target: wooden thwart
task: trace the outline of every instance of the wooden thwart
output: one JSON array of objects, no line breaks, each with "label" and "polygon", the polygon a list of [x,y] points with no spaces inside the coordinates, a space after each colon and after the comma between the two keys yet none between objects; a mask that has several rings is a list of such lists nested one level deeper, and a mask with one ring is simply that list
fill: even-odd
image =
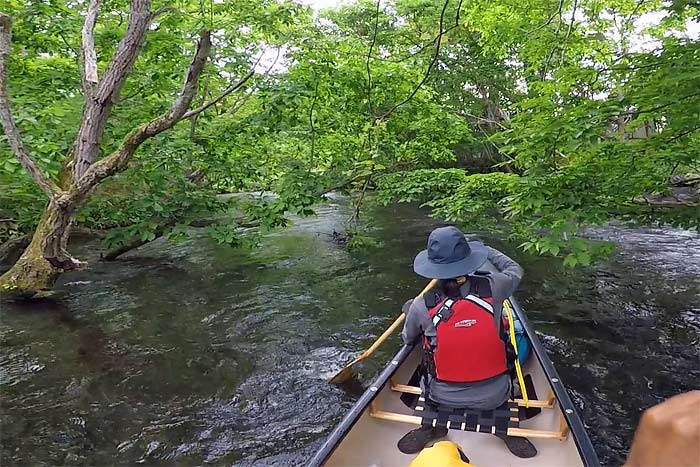
[{"label": "wooden thwart", "polygon": [[564,437],[568,436],[568,434],[570,430],[567,422],[563,414],[560,414],[560,427],[559,425],[560,432]]},{"label": "wooden thwart", "polygon": [[[400,392],[404,393],[420,395],[422,392],[419,387],[394,383],[393,381],[390,381],[390,386],[392,391]],[[538,408],[545,408],[549,409],[554,407],[555,399],[553,393],[550,392],[550,397],[546,400],[529,400],[529,407]],[[520,406],[526,406],[524,399],[515,399],[514,401]]]}]

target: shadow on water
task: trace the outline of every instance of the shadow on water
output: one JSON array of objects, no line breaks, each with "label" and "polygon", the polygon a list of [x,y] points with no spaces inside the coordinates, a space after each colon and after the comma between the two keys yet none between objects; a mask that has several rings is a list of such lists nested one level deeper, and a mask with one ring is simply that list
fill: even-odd
[{"label": "shadow on water", "polygon": [[[363,390],[361,386],[337,388],[324,381],[371,342],[395,318],[403,301],[422,288],[423,282],[411,272],[412,260],[436,222],[411,206],[386,207],[369,213],[374,235],[384,243],[383,249],[354,254],[330,241],[332,231],[341,229],[348,210],[342,198],[320,208],[317,217],[300,220],[291,228],[267,237],[261,249],[244,252],[221,247],[198,233],[182,245],[157,241],[112,264],[93,263],[93,270],[65,275],[59,287],[59,301],[4,304],[0,322],[0,395],[3,465],[289,465],[302,464]],[[672,394],[691,388],[699,380],[700,240],[695,234],[672,230],[630,230],[612,227],[593,231],[592,235],[621,242],[619,252],[595,269],[564,271],[557,260],[528,256],[494,237],[481,238],[518,259],[527,271],[519,296],[581,412],[604,464],[621,463],[640,410]],[[361,383],[371,379],[399,344],[396,337],[361,368]],[[78,253],[89,253],[90,243]]]}]

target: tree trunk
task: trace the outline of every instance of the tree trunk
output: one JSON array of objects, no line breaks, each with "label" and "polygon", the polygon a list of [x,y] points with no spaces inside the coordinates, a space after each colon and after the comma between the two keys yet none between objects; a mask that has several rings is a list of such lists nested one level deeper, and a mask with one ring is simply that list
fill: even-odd
[{"label": "tree trunk", "polygon": [[31,240],[33,234],[30,233],[8,241],[0,245],[0,274],[10,269],[17,261],[21,255],[28,246]]},{"label": "tree trunk", "polygon": [[[114,152],[96,161],[111,108],[139,54],[152,20],[164,10],[150,11],[150,0],[132,0],[127,29],[97,86],[85,86],[89,92],[94,87],[94,95],[85,95],[85,106],[76,141],[69,154],[65,167],[72,168],[74,177],[67,177],[61,188],[40,170],[22,143],[19,131],[15,124],[6,88],[8,59],[10,50],[11,21],[9,16],[0,12],[0,121],[15,155],[27,172],[50,200],[41,218],[30,244],[14,266],[0,277],[0,298],[13,297],[32,297],[39,291],[50,289],[62,272],[86,266],[66,253],[71,224],[77,211],[87,200],[95,186],[107,178],[125,170],[136,151],[143,142],[171,128],[183,118],[189,118],[209,108],[240,87],[255,73],[253,68],[244,80],[229,88],[219,97],[193,111],[188,110],[198,89],[198,83],[211,51],[211,32],[206,30],[201,31],[193,58],[185,74],[185,82],[178,96],[167,111],[154,119],[133,129]],[[90,0],[90,11],[83,30],[83,49],[94,49],[92,35],[98,0]],[[87,50],[90,61],[94,50]]]},{"label": "tree trunk", "polygon": [[47,205],[29,245],[14,266],[0,277],[0,298],[29,298],[40,292],[51,288],[60,274],[68,269],[73,269],[80,264],[67,254],[66,249],[74,210],[60,207],[52,202]]}]

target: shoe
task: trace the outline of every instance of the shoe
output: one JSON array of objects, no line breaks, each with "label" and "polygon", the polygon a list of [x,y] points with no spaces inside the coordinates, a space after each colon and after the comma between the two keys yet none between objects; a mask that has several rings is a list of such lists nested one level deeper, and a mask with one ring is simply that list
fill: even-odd
[{"label": "shoe", "polygon": [[526,438],[520,437],[504,436],[506,437],[501,437],[505,443],[510,452],[517,457],[522,458],[531,458],[537,455],[538,452],[534,445]]},{"label": "shoe", "polygon": [[448,432],[447,428],[441,427],[435,428],[427,426],[423,426],[409,432],[398,441],[398,449],[405,454],[414,454],[420,452],[430,441],[441,438],[446,436]]}]

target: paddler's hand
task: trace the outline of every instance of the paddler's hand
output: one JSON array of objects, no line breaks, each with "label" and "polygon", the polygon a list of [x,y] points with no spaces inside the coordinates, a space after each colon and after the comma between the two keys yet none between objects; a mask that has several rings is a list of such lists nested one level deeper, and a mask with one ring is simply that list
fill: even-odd
[{"label": "paddler's hand", "polygon": [[635,435],[625,467],[659,466],[700,466],[700,391],[696,390],[675,396],[645,411],[642,416]]}]

